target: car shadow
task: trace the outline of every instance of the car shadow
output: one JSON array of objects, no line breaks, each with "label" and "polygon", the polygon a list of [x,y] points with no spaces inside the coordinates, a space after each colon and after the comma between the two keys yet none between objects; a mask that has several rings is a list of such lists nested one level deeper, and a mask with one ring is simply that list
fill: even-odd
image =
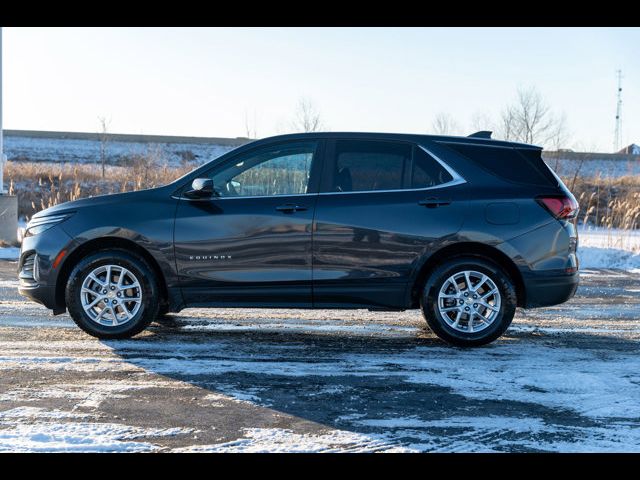
[{"label": "car shadow", "polygon": [[[510,427],[510,419],[535,418],[549,424],[565,428],[569,437],[573,427],[593,428],[598,422],[580,413],[580,395],[598,393],[578,388],[570,398],[562,395],[566,380],[575,372],[589,371],[589,362],[603,362],[601,351],[606,351],[610,362],[608,373],[624,370],[627,354],[637,354],[637,342],[604,335],[572,333],[568,342],[560,336],[547,336],[535,331],[509,333],[494,343],[480,348],[466,349],[448,346],[425,328],[396,332],[351,334],[348,329],[311,331],[238,324],[216,325],[213,331],[195,327],[190,329],[177,317],[166,316],[160,324],[154,323],[145,335],[132,340],[102,342],[127,362],[154,373],[234,398],[333,428],[371,435],[380,435],[405,444],[423,444],[450,436],[452,430],[463,437],[479,434],[473,419],[504,418],[504,432],[497,428],[492,435],[498,440],[503,436],[513,442],[522,436],[522,450],[527,450],[525,439],[532,433],[523,427]],[[457,426],[455,420],[447,426],[441,423],[443,419],[467,419]]]}]

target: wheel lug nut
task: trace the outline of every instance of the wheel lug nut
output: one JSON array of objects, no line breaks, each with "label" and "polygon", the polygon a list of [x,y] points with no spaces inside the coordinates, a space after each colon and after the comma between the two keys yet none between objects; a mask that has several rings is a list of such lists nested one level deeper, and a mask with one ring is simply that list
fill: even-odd
[{"label": "wheel lug nut", "polygon": [[465,307],[465,311],[469,311],[471,309],[469,307]]},{"label": "wheel lug nut", "polygon": [[474,303],[473,306],[475,308],[479,307],[477,306],[479,305]]},{"label": "wheel lug nut", "polygon": [[117,302],[115,299],[112,301],[112,305],[113,303],[114,305],[118,303]]},{"label": "wheel lug nut", "polygon": [[477,299],[478,298],[476,294],[474,294],[473,297],[475,299]]},{"label": "wheel lug nut", "polygon": [[468,292],[465,292],[464,295],[466,297],[470,296],[469,295]]},{"label": "wheel lug nut", "polygon": [[101,292],[104,294],[108,293],[107,292],[107,290],[105,289]]},{"label": "wheel lug nut", "polygon": [[117,297],[121,297],[121,293],[119,291],[117,294]]},{"label": "wheel lug nut", "polygon": [[115,286],[111,286],[110,288],[111,290],[115,290]]}]

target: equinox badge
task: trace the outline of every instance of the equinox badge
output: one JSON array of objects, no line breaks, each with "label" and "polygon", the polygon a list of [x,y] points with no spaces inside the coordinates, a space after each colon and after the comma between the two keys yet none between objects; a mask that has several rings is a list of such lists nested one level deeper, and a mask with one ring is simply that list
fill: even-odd
[{"label": "equinox badge", "polygon": [[196,256],[190,255],[188,260],[197,260],[195,261],[202,260],[228,260],[232,259],[232,255],[198,255]]}]

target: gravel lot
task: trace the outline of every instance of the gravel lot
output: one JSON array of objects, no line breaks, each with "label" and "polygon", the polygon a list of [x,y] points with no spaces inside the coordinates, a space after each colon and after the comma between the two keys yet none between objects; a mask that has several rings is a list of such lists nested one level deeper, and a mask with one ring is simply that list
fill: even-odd
[{"label": "gravel lot", "polygon": [[367,311],[190,309],[156,323],[135,339],[124,341],[99,341],[81,332],[66,315],[52,317],[48,310],[17,295],[16,262],[0,260],[0,451],[342,451],[355,452],[408,451],[640,451],[640,275],[616,270],[584,270],[578,295],[566,304],[546,309],[519,311],[505,336],[487,347],[472,349],[449,348],[427,329],[419,311],[388,313]]}]

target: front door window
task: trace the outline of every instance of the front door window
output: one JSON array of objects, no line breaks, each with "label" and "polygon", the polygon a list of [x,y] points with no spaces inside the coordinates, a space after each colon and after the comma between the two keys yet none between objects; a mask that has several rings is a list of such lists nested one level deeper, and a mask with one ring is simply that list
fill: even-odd
[{"label": "front door window", "polygon": [[284,145],[267,147],[263,149],[249,153],[245,156],[237,158],[229,165],[213,171],[211,176],[217,193],[222,197],[274,196],[279,195],[297,195],[307,193],[312,162],[316,146],[316,142],[304,142]]}]

